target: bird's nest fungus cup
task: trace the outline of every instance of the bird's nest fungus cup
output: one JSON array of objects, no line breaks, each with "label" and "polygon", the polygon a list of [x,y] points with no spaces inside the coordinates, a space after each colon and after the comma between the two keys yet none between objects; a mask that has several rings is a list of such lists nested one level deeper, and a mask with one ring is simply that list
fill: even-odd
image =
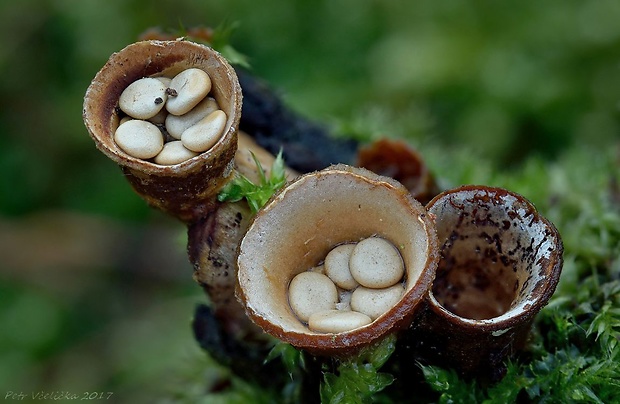
[{"label": "bird's nest fungus cup", "polygon": [[[233,169],[233,161],[237,145],[237,130],[241,112],[242,98],[241,90],[235,71],[220,54],[207,46],[180,39],[172,41],[143,41],[132,44],[113,54],[92,81],[85,95],[83,114],[84,121],[89,132],[99,150],[120,165],[131,185],[149,204],[186,221],[191,221],[206,214],[210,209],[217,192],[229,178]],[[226,116],[219,140],[207,150],[176,164],[166,165],[157,164],[151,159],[136,158],[122,149],[115,140],[115,134],[123,114],[119,105],[119,97],[128,86],[141,78],[173,77],[187,69],[200,69],[208,74],[211,85],[209,94],[217,103]],[[161,98],[154,103],[162,102]]]},{"label": "bird's nest fungus cup", "polygon": [[[268,333],[299,348],[321,355],[347,356],[391,333],[410,325],[419,312],[420,303],[431,287],[438,261],[438,242],[434,226],[423,206],[411,196],[403,185],[392,179],[375,174],[367,170],[343,165],[336,165],[298,178],[278,193],[258,212],[239,246],[237,294],[251,319]],[[339,245],[358,243],[369,238],[382,239],[390,243],[401,257],[404,271],[395,286],[389,288],[400,288],[399,297],[382,314],[370,315],[373,319],[367,324],[343,331],[327,332],[314,330],[293,310],[290,294],[293,279],[299,274],[319,272],[327,254]],[[328,310],[329,314],[344,311],[341,301],[336,310]],[[311,285],[300,293],[313,294]],[[340,299],[347,293],[338,287]],[[319,306],[324,303],[316,301],[309,304]]]},{"label": "bird's nest fungus cup", "polygon": [[484,186],[464,186],[439,194],[426,207],[435,217],[441,252],[441,257],[433,287],[428,297],[428,309],[423,325],[417,329],[424,356],[433,363],[454,367],[462,373],[471,376],[478,374],[496,379],[501,376],[503,360],[524,346],[533,318],[548,301],[554,292],[561,272],[563,247],[559,233],[549,221],[542,217],[532,204],[520,195],[503,189]]}]

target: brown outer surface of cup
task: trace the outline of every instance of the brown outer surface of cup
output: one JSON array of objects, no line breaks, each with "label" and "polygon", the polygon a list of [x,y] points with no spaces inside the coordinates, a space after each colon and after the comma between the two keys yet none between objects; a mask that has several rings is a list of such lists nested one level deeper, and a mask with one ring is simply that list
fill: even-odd
[{"label": "brown outer surface of cup", "polygon": [[[131,44],[113,55],[96,75],[87,90],[84,101],[83,118],[86,126],[98,149],[120,166],[127,179],[137,193],[151,205],[186,222],[191,222],[206,215],[212,209],[217,192],[227,182],[233,171],[233,161],[237,147],[237,131],[241,113],[242,93],[235,71],[220,54],[207,46],[180,39],[173,41],[142,41]],[[143,77],[162,76],[172,77],[186,68],[200,68],[208,73],[212,82],[211,93],[227,116],[227,122],[221,138],[212,148],[184,162],[175,165],[165,166],[129,156],[114,143],[114,133],[120,122],[118,100],[123,90],[133,82]]]},{"label": "brown outer surface of cup", "polygon": [[[237,295],[251,319],[268,333],[284,341],[317,355],[345,357],[393,332],[409,326],[419,313],[422,301],[432,283],[438,259],[438,248],[434,226],[422,205],[411,196],[406,188],[396,181],[376,174],[364,169],[351,167],[341,164],[313,173],[303,175],[273,197],[255,217],[239,247]],[[402,251],[405,255],[412,251],[414,244],[424,240],[424,247],[413,271],[421,270],[417,279],[412,278],[400,302],[372,323],[351,331],[333,334],[304,331],[302,323],[296,319],[288,303],[287,286],[295,274],[311,268],[336,245],[343,242],[357,241],[372,235],[384,237],[396,245],[401,241],[402,235],[391,234],[391,224],[404,220],[415,221],[424,235],[402,240],[406,245]],[[390,217],[390,203],[383,204],[379,202],[365,203],[365,196],[350,196],[353,191],[362,188],[362,194],[377,192],[381,195],[391,195],[392,206],[410,217]],[[337,200],[348,201],[351,205],[341,208],[331,204],[330,192],[319,189],[324,181],[332,181],[333,175],[343,179]],[[302,210],[299,206],[292,209],[292,214],[273,213],[283,201],[290,197],[294,200],[308,201],[302,195],[315,194]],[[263,301],[253,295],[257,277],[249,272],[265,279],[260,281],[272,286],[260,286],[261,290],[270,290]],[[265,257],[270,254],[269,247],[281,248],[282,250],[280,259]],[[324,215],[318,213],[320,209],[311,204],[325,204]],[[282,231],[282,235],[273,236],[276,240],[270,240],[270,234]],[[260,251],[257,246],[270,246]],[[266,225],[265,221],[279,222]],[[279,223],[282,218],[289,223]],[[275,300],[267,304],[264,300]],[[402,224],[404,229],[411,225]]]},{"label": "brown outer surface of cup", "polygon": [[[509,214],[513,221],[510,227],[521,226],[521,230],[538,226],[545,233],[537,247],[543,250],[543,241],[549,240],[549,244],[544,244],[548,253],[546,257],[534,244],[520,246],[524,252],[523,259],[527,262],[536,259],[535,263],[540,269],[539,273],[532,276],[532,285],[528,286],[528,296],[521,296],[521,292],[514,297],[526,303],[509,308],[508,313],[492,318],[475,320],[454,314],[439,303],[431,289],[425,301],[426,311],[418,327],[412,331],[418,353],[422,360],[434,365],[455,368],[461,375],[495,381],[501,379],[505,370],[502,362],[523,348],[527,340],[534,317],[548,302],[558,283],[563,261],[563,248],[560,236],[553,224],[539,214],[531,203],[518,194],[502,189],[483,186],[464,186],[459,188],[446,191],[435,197],[427,206],[428,211],[435,216],[441,249],[449,242],[444,231],[440,230],[443,217],[439,207],[441,203],[448,203],[457,208],[459,204],[467,203],[478,204],[482,207],[486,204],[497,206],[503,199],[508,198],[512,201],[514,210]],[[458,218],[458,223],[469,220],[478,220],[486,225],[493,220],[490,216],[486,217],[474,206],[471,216]],[[464,193],[474,196],[468,200],[446,199]],[[500,222],[497,231],[507,230],[508,223]],[[438,278],[442,267],[442,263],[446,258],[442,253],[438,269]],[[452,229],[451,237],[461,237],[457,229]],[[502,254],[507,255],[511,253],[504,250]],[[523,284],[523,291],[527,287]]]},{"label": "brown outer surface of cup", "polygon": [[418,151],[412,148],[406,142],[387,139],[381,139],[359,149],[357,159],[357,166],[365,168],[378,174],[392,178],[400,182],[409,190],[413,197],[423,204],[427,203],[435,196],[439,193],[439,189],[433,176],[430,172],[427,165]]}]

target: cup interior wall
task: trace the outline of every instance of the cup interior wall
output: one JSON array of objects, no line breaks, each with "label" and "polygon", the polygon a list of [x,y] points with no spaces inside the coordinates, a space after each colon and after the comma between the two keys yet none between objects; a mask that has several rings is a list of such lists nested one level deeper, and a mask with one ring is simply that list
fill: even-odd
[{"label": "cup interior wall", "polygon": [[[371,236],[384,237],[398,248],[405,264],[406,272],[404,283],[406,291],[413,289],[427,264],[426,258],[430,243],[422,222],[418,220],[401,220],[406,216],[411,216],[412,212],[406,201],[386,202],[393,199],[390,189],[351,179],[346,176],[332,175],[327,178],[305,177],[288,190],[286,197],[264,211],[245,236],[241,246],[241,258],[247,267],[240,276],[240,282],[250,300],[248,304],[259,308],[262,314],[281,327],[303,333],[312,333],[297,318],[288,304],[288,286],[292,278],[299,273],[308,270],[322,261],[330,250],[338,244],[358,241]],[[261,243],[261,249],[246,249],[244,243],[256,244]]]}]

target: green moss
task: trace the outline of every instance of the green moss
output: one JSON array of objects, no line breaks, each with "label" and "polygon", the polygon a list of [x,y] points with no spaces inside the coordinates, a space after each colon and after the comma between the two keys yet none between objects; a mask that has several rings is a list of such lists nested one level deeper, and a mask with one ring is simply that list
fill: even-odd
[{"label": "green moss", "polygon": [[252,154],[254,160],[259,174],[259,184],[252,183],[247,177],[239,174],[222,189],[218,195],[218,201],[224,201],[235,202],[245,198],[254,214],[267,202],[270,197],[286,183],[286,177],[284,169],[284,163],[281,151],[277,156],[272,165],[269,178],[266,177],[264,170],[257,158]]}]

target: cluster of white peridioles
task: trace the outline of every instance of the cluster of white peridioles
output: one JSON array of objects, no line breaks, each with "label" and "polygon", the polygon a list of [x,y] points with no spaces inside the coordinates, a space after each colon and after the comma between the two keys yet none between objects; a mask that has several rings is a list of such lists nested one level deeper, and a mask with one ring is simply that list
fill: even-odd
[{"label": "cluster of white peridioles", "polygon": [[208,73],[198,68],[189,68],[172,77],[144,77],[133,82],[123,91],[119,98],[119,108],[125,114],[114,134],[114,141],[124,152],[133,157],[146,160],[153,159],[154,164],[171,165],[183,162],[211,148],[222,137],[227,119],[226,113],[221,110],[216,100],[210,94],[212,85]]}]

